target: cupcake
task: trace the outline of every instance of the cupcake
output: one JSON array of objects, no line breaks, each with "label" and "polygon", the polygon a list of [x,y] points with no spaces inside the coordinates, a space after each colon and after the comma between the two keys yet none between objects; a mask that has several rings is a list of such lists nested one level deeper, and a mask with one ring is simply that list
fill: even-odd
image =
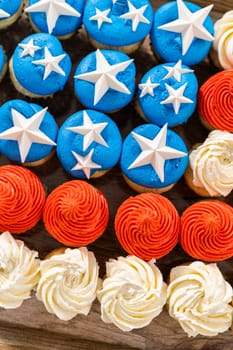
[{"label": "cupcake", "polygon": [[71,69],[71,60],[68,54],[63,49],[61,44],[57,38],[47,33],[36,33],[38,34],[33,34],[23,39],[17,46],[11,58],[9,65],[10,76],[14,86],[19,92],[30,97],[36,98],[52,96],[56,92],[63,90],[66,83],[69,77]]},{"label": "cupcake", "polygon": [[98,110],[104,112],[114,112],[124,107],[130,103],[133,98],[135,87],[135,76],[136,72],[135,65],[132,60],[124,53],[114,50],[98,50],[85,56],[77,66],[74,77],[74,87],[76,96],[85,107]]},{"label": "cupcake", "polygon": [[123,248],[129,253],[145,260],[149,260],[153,258],[158,259],[168,254],[175,246],[177,244],[180,231],[180,218],[178,213],[172,202],[162,195],[153,193],[142,193],[134,197],[130,197],[121,204],[117,211],[114,224],[117,238]]},{"label": "cupcake", "polygon": [[184,177],[189,187],[200,196],[205,197],[211,197],[228,196],[231,192],[233,188],[233,134],[229,132],[218,130],[212,130],[209,134],[205,141],[202,144],[198,145],[192,149],[189,155],[189,166],[186,171]]},{"label": "cupcake", "polygon": [[170,190],[183,175],[188,165],[188,153],[187,148],[183,140],[178,134],[171,130],[167,129],[167,123],[161,128],[153,124],[144,124],[137,127],[127,135],[123,143],[120,164],[124,179],[125,179],[129,186],[138,192],[154,192],[161,193]]},{"label": "cupcake", "polygon": [[0,167],[0,191],[1,195],[0,200],[0,231],[8,231],[17,234],[23,233],[29,230],[35,226],[41,218],[43,209],[45,202],[45,191],[39,178],[31,171],[25,168],[15,165],[5,165]]},{"label": "cupcake", "polygon": [[53,190],[48,196],[44,207],[43,216],[44,225],[48,232],[58,241],[69,246],[84,246],[93,242],[103,234],[107,226],[109,217],[109,211],[107,202],[103,193],[84,181],[78,180],[73,180],[64,183]]},{"label": "cupcake", "polygon": [[36,293],[36,297],[42,302],[49,313],[54,314],[60,319],[64,321],[70,320],[79,314],[88,315],[91,308],[92,304],[95,299],[100,280],[99,279],[99,267],[93,252],[88,251],[86,247],[82,247],[80,248],[72,249],[66,248],[54,251],[49,254],[49,257],[42,261],[41,260],[40,269],[41,274]]},{"label": "cupcake", "polygon": [[111,258],[106,264],[106,275],[104,279],[102,288],[97,293],[97,297],[101,305],[101,318],[104,322],[113,324],[123,331],[129,331],[147,326],[152,322],[152,320],[160,314],[166,302],[166,296],[167,286],[163,280],[162,274],[155,264],[153,260],[146,262],[134,256],[128,256],[126,257],[119,257],[115,260]]},{"label": "cupcake", "polygon": [[214,26],[211,18],[209,14],[213,6],[213,4],[203,8],[191,2],[185,2],[180,0],[165,3],[155,11],[153,24],[150,34],[153,51],[163,60],[168,62],[182,60],[183,64],[190,66],[196,65],[203,60],[207,56],[212,45],[214,30]]},{"label": "cupcake", "polygon": [[103,176],[107,171],[117,164],[121,153],[122,141],[120,132],[115,122],[106,115],[100,112],[93,110],[83,110],[75,113],[66,120],[61,127],[59,132],[57,144],[57,154],[60,161],[65,170],[74,177],[83,179]]},{"label": "cupcake", "polygon": [[31,250],[25,245],[23,241],[16,239],[8,232],[5,232],[0,235],[0,282],[1,280],[0,289],[0,307],[6,309],[14,309],[19,307],[22,305],[23,301],[30,298],[32,290],[35,289],[40,277],[40,264],[38,256],[38,252]]},{"label": "cupcake", "polygon": [[91,43],[95,48],[120,50],[128,54],[132,53],[138,49],[151,29],[153,18],[153,8],[148,0],[88,0],[84,10],[83,23]]},{"label": "cupcake", "polygon": [[30,21],[33,28],[36,32],[42,32],[52,34],[60,39],[64,39],[68,38],[73,35],[76,31],[81,26],[82,22],[82,17],[85,1],[83,0],[29,0],[28,5],[25,9],[25,11],[28,15]]},{"label": "cupcake", "polygon": [[40,165],[50,159],[54,152],[54,147],[56,143],[58,128],[53,116],[48,112],[47,108],[43,108],[39,105],[21,100],[10,100],[2,105],[0,108],[0,150],[5,156],[14,161],[22,163],[29,166],[35,166]]},{"label": "cupcake", "polygon": [[204,201],[196,202],[187,208],[183,213],[181,217],[181,226],[180,243],[185,252],[196,259],[206,261],[221,261],[233,257],[233,209],[230,205],[218,200],[206,200]]},{"label": "cupcake", "polygon": [[0,44],[0,82],[2,81],[6,73],[7,69],[7,57],[5,53],[4,49]]},{"label": "cupcake", "polygon": [[168,297],[167,302],[169,315],[178,322],[186,334],[190,337],[194,337],[198,335],[209,336],[213,337],[228,330],[231,326],[233,309],[230,304],[232,300],[233,293],[232,288],[228,282],[224,278],[216,263],[206,264],[199,261],[195,261],[186,266],[178,266],[171,269],[170,276],[170,282],[168,286]]},{"label": "cupcake", "polygon": [[18,20],[21,14],[23,9],[24,1],[22,0],[1,0],[0,5],[0,30],[4,29],[8,27]]},{"label": "cupcake", "polygon": [[223,130],[233,132],[233,98],[232,94],[233,74],[233,69],[231,70],[227,70],[216,73],[206,80],[202,85],[199,90],[198,99],[198,110],[201,122],[206,128],[210,130],[215,129]]},{"label": "cupcake", "polygon": [[198,85],[196,75],[189,67],[182,64],[181,59],[176,63],[166,63],[158,65],[150,69],[142,78],[138,86],[137,107],[138,112],[146,121],[162,126],[167,123],[169,128],[186,122],[193,113],[196,107]]}]

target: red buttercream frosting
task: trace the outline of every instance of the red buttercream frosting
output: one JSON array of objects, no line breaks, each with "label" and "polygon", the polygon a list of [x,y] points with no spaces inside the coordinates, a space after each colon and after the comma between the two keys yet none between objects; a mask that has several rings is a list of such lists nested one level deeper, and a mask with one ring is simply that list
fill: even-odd
[{"label": "red buttercream frosting", "polygon": [[180,219],[177,211],[172,202],[162,195],[153,193],[143,193],[133,197],[131,197],[124,201],[118,209],[115,218],[115,229],[117,237],[121,245],[129,254],[134,255],[144,260],[157,259],[162,257],[169,253],[175,246],[177,244],[180,231]]},{"label": "red buttercream frosting", "polygon": [[186,209],[181,216],[181,229],[180,242],[185,252],[196,259],[207,261],[219,261],[224,260],[233,256],[233,208],[229,205],[223,202],[216,200],[209,200],[195,203]]},{"label": "red buttercream frosting", "polygon": [[45,201],[45,192],[42,184],[39,178],[31,171],[23,167],[11,165],[0,166],[0,232],[7,231],[15,234],[19,234],[27,231],[36,225],[41,217]]},{"label": "red buttercream frosting", "polygon": [[233,70],[224,70],[218,73],[217,73],[212,76],[201,86],[199,90],[198,100],[198,104],[199,112],[201,117],[205,121],[214,129],[224,130],[226,131],[233,132]]},{"label": "red buttercream frosting", "polygon": [[84,246],[93,242],[102,235],[105,230],[108,223],[109,215],[109,211],[107,201],[102,192],[101,192],[87,182],[80,180],[73,180],[64,183],[53,190],[48,197],[44,208],[43,217],[44,223],[47,230],[55,239],[64,244],[70,246]]}]

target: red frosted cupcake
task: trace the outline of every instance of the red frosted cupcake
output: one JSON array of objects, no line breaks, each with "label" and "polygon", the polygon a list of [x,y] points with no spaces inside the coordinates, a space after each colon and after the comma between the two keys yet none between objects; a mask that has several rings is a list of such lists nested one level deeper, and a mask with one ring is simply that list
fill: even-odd
[{"label": "red frosted cupcake", "polygon": [[207,201],[201,201],[194,204],[187,208],[183,213],[181,217],[181,229],[180,242],[185,252],[194,258],[206,261],[219,261],[227,259],[233,256],[233,208],[229,205],[218,200],[209,200]]},{"label": "red frosted cupcake", "polygon": [[8,231],[17,234],[25,232],[35,226],[41,217],[43,208],[45,203],[45,192],[42,184],[39,178],[31,171],[22,167],[13,165],[0,166],[0,194],[1,192],[0,201],[0,231]]},{"label": "red frosted cupcake", "polygon": [[79,180],[71,180],[73,181],[66,182],[53,190],[48,197],[44,208],[43,217],[44,223],[47,230],[55,239],[64,244],[70,246],[84,246],[91,243],[101,236],[105,230],[108,222],[109,216],[108,204],[102,192],[101,192],[85,181]]},{"label": "red frosted cupcake", "polygon": [[180,220],[178,212],[172,203],[165,197],[159,194],[151,193],[143,193],[125,200],[118,209],[115,219],[115,229],[118,240],[124,249],[130,254],[145,260],[156,259],[163,257],[173,249],[177,243],[180,230]]}]

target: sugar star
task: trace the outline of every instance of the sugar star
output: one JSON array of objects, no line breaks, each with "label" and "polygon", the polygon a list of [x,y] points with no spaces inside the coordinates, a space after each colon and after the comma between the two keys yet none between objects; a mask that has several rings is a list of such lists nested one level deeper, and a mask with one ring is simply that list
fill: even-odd
[{"label": "sugar star", "polygon": [[168,72],[165,77],[161,80],[165,80],[170,78],[173,77],[179,82],[181,82],[182,73],[183,74],[189,73],[194,71],[192,69],[182,68],[182,61],[180,60],[173,66],[163,66]]},{"label": "sugar star", "polygon": [[156,83],[152,83],[150,77],[148,77],[147,81],[144,83],[142,83],[138,85],[141,90],[140,98],[141,97],[143,97],[148,94],[152,96],[154,96],[154,89],[160,85],[161,84]]},{"label": "sugar star", "polygon": [[170,85],[166,84],[165,85],[169,95],[165,100],[161,101],[161,104],[173,104],[173,107],[176,114],[180,113],[179,112],[180,107],[182,103],[192,103],[194,102],[190,99],[184,96],[184,91],[187,85],[187,83],[186,83],[182,85],[177,89],[173,89]]},{"label": "sugar star", "polygon": [[72,152],[73,155],[77,161],[76,165],[70,170],[82,170],[87,178],[89,179],[90,177],[91,169],[99,169],[103,168],[98,164],[92,161],[92,157],[93,155],[94,149],[90,149],[92,150],[85,156],[82,156],[79,154],[73,151]]},{"label": "sugar star", "polygon": [[10,17],[10,14],[5,11],[1,9],[0,10],[0,18],[6,18]]},{"label": "sugar star", "polygon": [[132,21],[132,30],[135,31],[136,31],[139,24],[140,23],[144,23],[148,24],[151,22],[143,15],[148,5],[145,5],[139,8],[135,8],[132,3],[131,4],[129,0],[127,2],[128,4],[129,12],[126,13],[120,16],[120,18],[129,19]]},{"label": "sugar star", "polygon": [[62,54],[54,57],[46,46],[44,49],[44,58],[39,60],[32,61],[33,64],[37,65],[41,65],[45,67],[43,79],[44,80],[53,72],[55,72],[61,75],[65,76],[65,73],[59,65],[60,61],[65,57],[65,54]]},{"label": "sugar star", "polygon": [[40,49],[42,47],[34,45],[32,37],[28,42],[29,43],[22,44],[24,43],[20,43],[17,45],[23,49],[23,50],[20,55],[20,57],[23,57],[29,55],[32,57],[34,57],[36,51]]},{"label": "sugar star", "polygon": [[97,8],[96,9],[96,14],[89,18],[90,20],[94,20],[97,21],[98,27],[99,30],[104,22],[111,23],[112,23],[112,22],[111,18],[107,17],[109,13],[112,10],[110,9],[109,9],[102,11]]}]

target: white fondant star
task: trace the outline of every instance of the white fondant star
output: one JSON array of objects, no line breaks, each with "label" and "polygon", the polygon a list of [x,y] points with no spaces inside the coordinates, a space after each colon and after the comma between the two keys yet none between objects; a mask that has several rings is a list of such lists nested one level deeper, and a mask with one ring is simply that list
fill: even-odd
[{"label": "white fondant star", "polygon": [[1,9],[0,10],[0,19],[5,18],[11,17],[10,16],[10,14],[5,11]]},{"label": "white fondant star", "polygon": [[96,9],[96,14],[89,18],[90,20],[94,20],[97,21],[98,25],[98,28],[99,30],[104,22],[111,23],[112,23],[112,22],[111,18],[107,17],[109,13],[112,10],[110,9],[109,9],[102,11],[97,8]]},{"label": "white fondant star", "polygon": [[46,46],[44,49],[44,58],[39,60],[32,61],[33,64],[37,65],[41,65],[45,67],[43,79],[44,80],[53,72],[55,72],[61,75],[65,76],[65,73],[59,65],[60,61],[65,57],[65,54],[62,54],[54,57]]},{"label": "white fondant star", "polygon": [[92,157],[94,150],[95,149],[91,149],[91,150],[86,156],[82,156],[79,154],[73,151],[72,152],[73,155],[77,161],[76,165],[70,170],[82,170],[87,178],[89,179],[90,177],[91,169],[101,169],[102,167],[101,165],[92,161]]},{"label": "white fondant star", "polygon": [[161,129],[157,135],[152,139],[150,139],[134,132],[132,134],[134,138],[140,147],[142,151],[139,155],[134,161],[128,168],[129,169],[140,167],[144,165],[151,165],[161,181],[164,182],[164,168],[166,159],[167,160],[183,157],[188,153],[186,153],[170,147],[166,146],[167,132],[167,123]]},{"label": "white fondant star", "polygon": [[38,13],[40,12],[45,13],[48,28],[48,32],[51,34],[56,25],[57,20],[61,16],[71,16],[80,17],[81,15],[80,13],[67,3],[66,4],[66,0],[39,0],[39,1],[26,8],[25,11],[29,13]]},{"label": "white fondant star", "polygon": [[84,111],[83,114],[83,125],[72,127],[66,128],[78,134],[84,135],[83,136],[83,151],[84,151],[94,142],[96,142],[104,146],[109,147],[105,140],[101,135],[101,132],[105,129],[108,124],[107,122],[99,123],[93,123],[86,111]]},{"label": "white fondant star", "polygon": [[161,104],[173,104],[173,107],[176,114],[180,113],[179,112],[180,107],[182,103],[192,103],[194,102],[190,99],[184,96],[184,91],[187,85],[187,83],[186,83],[182,85],[177,89],[173,89],[170,85],[166,84],[165,85],[169,95],[165,100],[161,101]]},{"label": "white fondant star", "polygon": [[18,146],[21,160],[22,163],[25,162],[27,156],[33,143],[37,143],[42,144],[51,145],[55,146],[57,144],[52,140],[44,133],[39,129],[42,122],[47,111],[47,107],[37,112],[29,118],[27,118],[22,114],[16,110],[12,108],[11,110],[13,125],[14,126],[0,133],[0,140],[14,140],[18,142]]},{"label": "white fondant star", "polygon": [[160,26],[157,28],[178,33],[180,33],[182,38],[182,55],[186,54],[194,39],[195,38],[201,39],[203,40],[212,41],[214,38],[208,31],[203,24],[206,18],[214,5],[210,5],[195,12],[191,12],[182,0],[177,0],[178,14],[178,19]]},{"label": "white fondant star", "polygon": [[140,23],[144,23],[148,24],[151,22],[143,15],[148,5],[145,5],[139,8],[135,8],[132,3],[128,0],[127,2],[128,4],[129,12],[126,13],[120,16],[120,18],[129,19],[132,21],[132,30],[135,31],[136,31],[139,24]]},{"label": "white fondant star", "polygon": [[126,86],[116,78],[117,74],[125,70],[131,63],[133,59],[128,60],[123,62],[111,65],[108,62],[100,50],[96,50],[96,70],[78,75],[73,77],[96,84],[95,85],[94,104],[95,106],[110,88],[117,91],[127,94],[130,94],[130,92]]},{"label": "white fondant star", "polygon": [[141,97],[143,97],[148,94],[152,96],[154,96],[154,89],[160,85],[161,84],[156,83],[152,83],[150,77],[148,77],[147,81],[144,83],[142,83],[138,85],[141,90],[140,98]]},{"label": "white fondant star", "polygon": [[23,57],[29,55],[32,57],[34,57],[36,51],[40,49],[42,47],[34,45],[32,37],[28,42],[29,43],[22,44],[24,43],[19,43],[18,46],[20,46],[23,50],[20,55],[20,57]]},{"label": "white fondant star", "polygon": [[165,65],[163,66],[168,72],[165,77],[161,80],[165,80],[170,78],[173,77],[179,82],[181,82],[182,73],[183,74],[193,72],[193,70],[191,69],[186,68],[182,68],[182,61],[180,60],[173,66],[167,66]]}]

